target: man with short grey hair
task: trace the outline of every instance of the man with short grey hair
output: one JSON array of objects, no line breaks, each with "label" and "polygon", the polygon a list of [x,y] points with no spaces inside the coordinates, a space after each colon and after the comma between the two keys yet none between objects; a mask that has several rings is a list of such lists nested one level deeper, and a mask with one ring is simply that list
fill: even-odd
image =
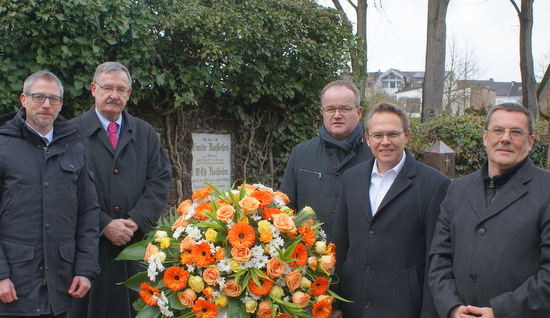
[{"label": "man with short grey hair", "polygon": [[102,268],[100,275],[94,282],[89,297],[82,302],[70,313],[70,317],[79,318],[102,318],[106,317],[119,318],[127,318],[135,315],[131,306],[138,297],[137,293],[120,284],[141,270],[137,261],[113,261],[126,246],[141,240],[144,236],[158,220],[166,204],[171,184],[171,165],[157,134],[151,125],[130,115],[124,110],[132,90],[132,81],[129,70],[122,64],[115,62],[106,62],[97,67],[91,85],[91,91],[95,104],[89,111],[73,120],[83,134],[83,143],[87,149],[92,171],[96,174],[98,194],[101,211],[99,219],[101,233],[99,255],[99,262]]}]

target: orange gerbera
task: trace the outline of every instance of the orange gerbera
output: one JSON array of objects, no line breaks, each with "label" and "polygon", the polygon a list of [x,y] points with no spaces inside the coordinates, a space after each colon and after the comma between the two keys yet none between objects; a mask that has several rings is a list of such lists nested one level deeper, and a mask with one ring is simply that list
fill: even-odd
[{"label": "orange gerbera", "polygon": [[153,295],[157,295],[159,291],[157,287],[152,288],[150,284],[145,282],[140,285],[140,287],[141,291],[139,293],[141,297],[147,305],[154,306],[158,305],[157,304],[157,300],[153,300]]},{"label": "orange gerbera", "polygon": [[[271,290],[273,286],[273,280],[258,276],[258,279],[261,285],[262,286],[258,286],[254,281],[252,277],[250,279],[249,284],[249,288],[250,292],[257,296],[264,296],[268,294]],[[262,273],[266,274],[265,272]]]},{"label": "orange gerbera", "polygon": [[193,248],[191,255],[192,261],[198,266],[202,267],[206,267],[214,262],[211,251],[210,246],[207,242],[203,242],[200,244],[196,244]]},{"label": "orange gerbera", "polygon": [[220,248],[214,255],[215,260],[218,262],[222,260],[225,256],[225,248]]},{"label": "orange gerbera", "polygon": [[186,286],[187,282],[187,278],[189,278],[189,274],[186,270],[181,268],[177,266],[173,266],[165,271],[164,276],[164,281],[167,287],[173,291],[177,291],[182,289]]},{"label": "orange gerbera", "polygon": [[217,316],[218,312],[217,306],[208,301],[199,298],[195,303],[195,304],[192,308],[192,312],[195,313],[196,311],[196,317],[199,318],[214,318]]},{"label": "orange gerbera", "polygon": [[329,286],[329,282],[327,278],[325,277],[318,277],[312,284],[310,290],[311,294],[315,296],[319,296],[323,294],[327,291]]},{"label": "orange gerbera", "polygon": [[274,208],[269,208],[262,211],[262,217],[266,220],[273,220],[273,215],[281,213],[283,213],[280,209]]},{"label": "orange gerbera", "polygon": [[273,199],[268,192],[264,191],[255,191],[249,196],[256,199],[259,201],[260,201],[259,209],[263,209],[273,202]]},{"label": "orange gerbera", "polygon": [[279,313],[275,318],[292,318],[292,316],[288,314]]},{"label": "orange gerbera", "polygon": [[241,246],[249,248],[253,245],[256,237],[253,227],[248,224],[243,222],[239,222],[233,226],[229,230],[227,236],[230,244],[234,247]]},{"label": "orange gerbera", "polygon": [[291,258],[298,260],[296,261],[292,261],[290,264],[291,267],[296,268],[299,264],[299,266],[303,266],[307,263],[308,255],[306,247],[302,244],[300,243],[295,246],[295,247],[293,252],[291,256]]},{"label": "orange gerbera", "polygon": [[212,193],[212,188],[207,186],[208,187],[206,187],[202,189],[198,189],[192,194],[192,198],[193,202],[195,199],[201,200],[208,196]]},{"label": "orange gerbera", "polygon": [[181,260],[181,264],[185,265],[189,265],[192,264],[192,257],[190,252],[186,251],[184,253],[180,255]]},{"label": "orange gerbera", "polygon": [[315,238],[315,235],[312,229],[306,226],[301,226],[298,230],[302,237],[302,239],[306,245],[308,247],[312,247],[316,240]]},{"label": "orange gerbera", "polygon": [[312,318],[326,318],[330,317],[332,310],[332,297],[325,297],[317,302],[317,303],[313,305],[312,314]]},{"label": "orange gerbera", "polygon": [[212,211],[212,207],[210,203],[201,203],[195,208],[195,212],[193,217],[196,219],[199,219],[203,221],[208,219],[208,218],[201,213],[206,210],[208,211]]}]

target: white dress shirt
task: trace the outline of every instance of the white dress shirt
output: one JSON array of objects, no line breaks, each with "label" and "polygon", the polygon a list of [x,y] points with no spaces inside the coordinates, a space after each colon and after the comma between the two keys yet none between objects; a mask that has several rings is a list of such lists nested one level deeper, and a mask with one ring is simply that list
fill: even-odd
[{"label": "white dress shirt", "polygon": [[406,157],[405,151],[403,151],[402,157],[399,163],[391,169],[384,174],[380,174],[377,165],[377,160],[375,160],[371,175],[371,179],[369,191],[369,195],[372,214],[374,216],[379,208],[380,204],[395,180],[404,165]]}]

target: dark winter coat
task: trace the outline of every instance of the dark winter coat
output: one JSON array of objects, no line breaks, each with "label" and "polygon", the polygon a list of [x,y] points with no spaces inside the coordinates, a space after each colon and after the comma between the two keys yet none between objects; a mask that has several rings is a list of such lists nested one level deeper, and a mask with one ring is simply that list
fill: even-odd
[{"label": "dark winter coat", "polygon": [[348,169],[373,157],[364,136],[361,136],[347,155],[339,161],[337,158],[339,150],[329,145],[318,136],[314,138],[299,144],[292,151],[281,185],[280,190],[289,196],[290,201],[289,206],[300,211],[304,206],[310,206],[315,212],[318,219],[322,222],[329,241],[331,240],[331,233],[333,218],[341,185],[342,175]]},{"label": "dark winter coat", "polygon": [[[93,106],[88,112],[72,120],[84,134],[83,143],[87,150],[91,169],[95,173],[99,202],[101,207],[100,220],[101,232],[112,219],[132,217],[139,227],[129,244],[133,244],[142,238],[158,220],[166,204],[171,184],[171,165],[157,134],[150,124],[129,115],[125,110],[122,114],[123,118],[118,144],[115,152],[109,140],[107,133],[101,124]],[[134,316],[136,312],[131,307],[131,303],[139,296],[134,292],[130,292],[128,288],[117,283],[123,282],[142,269],[136,261],[113,261],[126,246],[116,247],[102,235],[100,239],[99,262],[103,270],[99,277],[95,280],[88,298],[79,303],[70,316],[81,318],[101,318],[105,317],[122,318]]]},{"label": "dark winter coat", "polygon": [[14,285],[18,300],[8,303],[0,303],[0,313],[6,315],[42,315],[50,312],[50,305],[55,315],[68,311],[73,303],[73,298],[67,293],[75,275],[93,278],[98,272],[97,256],[98,250],[98,223],[99,207],[91,173],[88,168],[84,146],[80,143],[81,135],[75,126],[59,116],[54,123],[54,133],[53,140],[47,148],[43,139],[28,128],[25,123],[25,109],[21,109],[15,118],[0,127],[0,279],[9,278]]},{"label": "dark winter coat", "polygon": [[438,221],[431,252],[431,265],[429,279],[436,306],[441,316],[445,318],[450,310],[459,305],[471,305],[481,307],[491,307],[498,318],[550,317],[550,197],[548,193],[550,184],[550,173],[535,167],[529,159],[499,190],[488,208],[481,170],[455,180],[451,185],[447,196],[441,206],[441,214]]},{"label": "dark winter coat", "polygon": [[336,273],[340,281],[334,290],[353,303],[340,303],[344,318],[372,317],[438,318],[427,283],[427,258],[441,204],[451,181],[435,169],[417,162],[409,151],[406,151],[406,159],[403,167],[380,204],[376,215],[372,215],[369,192],[374,159],[351,168],[344,174],[341,195],[338,202],[333,229],[333,240],[336,246]]}]

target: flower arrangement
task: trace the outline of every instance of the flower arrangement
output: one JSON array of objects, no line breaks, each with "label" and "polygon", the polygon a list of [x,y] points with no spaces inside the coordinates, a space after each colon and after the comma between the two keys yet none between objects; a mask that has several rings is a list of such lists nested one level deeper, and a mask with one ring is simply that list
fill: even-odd
[{"label": "flower arrangement", "polygon": [[223,311],[230,317],[275,317],[279,318],[302,317],[330,317],[333,298],[343,299],[329,290],[335,259],[335,245],[326,243],[326,236],[312,209],[307,207],[296,213],[286,205],[289,199],[286,195],[261,185],[244,184],[237,189],[220,190],[213,186],[208,186],[193,193],[192,198],[181,203],[173,214],[160,220],[158,226],[141,241],[125,249],[116,259],[142,260],[147,270],[136,275],[123,284],[139,292],[141,298],[133,304],[140,318],[157,317],[195,317],[213,318]]}]

